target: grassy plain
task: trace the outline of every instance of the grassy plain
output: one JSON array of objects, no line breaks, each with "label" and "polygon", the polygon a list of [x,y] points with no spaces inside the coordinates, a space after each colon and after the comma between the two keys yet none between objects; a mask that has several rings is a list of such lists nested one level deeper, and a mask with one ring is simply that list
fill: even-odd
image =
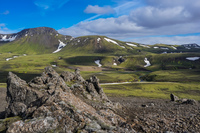
[{"label": "grassy plain", "polygon": [[[126,51],[119,54],[113,54],[113,55],[97,53],[89,53],[85,54],[85,51],[78,53],[74,51],[67,53],[67,51],[59,53],[53,54],[39,54],[27,55],[12,53],[5,52],[0,54],[0,83],[5,83],[7,76],[8,72],[11,71],[15,73],[20,77],[28,82],[34,77],[40,75],[43,71],[46,66],[56,65],[55,69],[59,74],[63,71],[74,71],[75,67],[84,68],[90,67],[94,69],[86,71],[88,70],[81,71],[82,76],[86,79],[93,75],[95,75],[99,78],[101,83],[126,82],[134,82],[130,84],[110,85],[102,85],[105,91],[108,95],[123,96],[133,96],[153,98],[163,98],[168,99],[171,92],[178,96],[182,98],[190,98],[200,100],[200,60],[196,61],[192,61],[186,60],[186,57],[200,57],[200,53],[184,53],[162,54],[153,54],[148,52],[144,50],[144,53],[137,53],[134,55],[126,54]],[[115,66],[113,64],[117,59],[121,54],[125,58],[125,62],[122,63]],[[151,64],[151,66],[144,68],[145,63],[143,58],[148,58]],[[97,60],[101,60],[102,68],[98,68],[94,61]],[[19,57],[6,61],[7,58],[13,58],[14,55]],[[137,82],[141,80],[151,81],[149,82]],[[0,84],[0,87],[5,87],[5,84]],[[117,48],[119,53],[122,48],[121,48]],[[135,52],[140,49],[141,48],[136,48]],[[144,55],[145,52],[150,54]],[[116,46],[112,46],[114,50]],[[71,47],[75,47],[73,44]],[[88,44],[91,45],[92,43]]]},{"label": "grassy plain", "polygon": [[164,99],[170,99],[170,94],[172,93],[176,95],[181,98],[186,98],[198,100],[200,101],[200,84],[198,83],[183,83],[165,82],[139,82],[137,83],[124,84],[110,85],[102,85],[103,88],[105,93],[110,96],[130,96],[143,97],[152,98],[157,99],[155,98]]}]

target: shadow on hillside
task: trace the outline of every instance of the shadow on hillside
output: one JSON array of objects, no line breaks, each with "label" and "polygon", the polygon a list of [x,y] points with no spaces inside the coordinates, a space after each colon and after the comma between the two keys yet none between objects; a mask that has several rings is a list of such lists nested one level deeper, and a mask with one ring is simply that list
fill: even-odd
[{"label": "shadow on hillside", "polygon": [[94,61],[96,60],[100,60],[104,57],[96,56],[75,56],[77,57],[72,57],[65,59],[65,62],[71,65],[86,65],[86,66],[90,65],[94,65]]},{"label": "shadow on hillside", "polygon": [[[28,82],[32,79],[37,76],[40,76],[42,74],[36,74],[26,73],[22,73],[12,72],[17,75],[19,76],[17,77],[19,77],[27,82]],[[6,83],[7,79],[8,73],[7,71],[1,72],[0,70],[0,83]]]}]

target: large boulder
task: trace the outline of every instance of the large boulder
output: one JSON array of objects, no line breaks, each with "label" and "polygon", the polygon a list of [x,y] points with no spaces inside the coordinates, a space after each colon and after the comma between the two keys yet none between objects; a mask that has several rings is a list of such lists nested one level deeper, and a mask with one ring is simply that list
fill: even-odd
[{"label": "large boulder", "polygon": [[[57,73],[50,67],[47,67],[40,77],[36,77],[28,83],[18,77],[14,74],[10,72],[8,77],[7,86],[7,96],[8,106],[6,110],[7,117],[12,116],[19,116],[23,119],[12,123],[8,128],[7,132],[10,133],[27,132],[31,133],[50,132],[123,132],[128,133],[135,132],[125,120],[121,117],[113,112],[115,104],[110,101],[106,96],[99,84],[99,80],[96,76],[92,76],[88,81],[84,80],[81,76],[79,70],[76,70],[75,73],[66,72],[61,74],[61,76]],[[66,77],[67,74],[70,77]]]}]

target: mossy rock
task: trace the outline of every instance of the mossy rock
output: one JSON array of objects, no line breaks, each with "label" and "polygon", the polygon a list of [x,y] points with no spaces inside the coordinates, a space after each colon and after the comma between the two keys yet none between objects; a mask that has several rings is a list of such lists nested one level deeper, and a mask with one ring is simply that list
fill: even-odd
[{"label": "mossy rock", "polygon": [[18,116],[14,116],[16,117],[11,117],[3,119],[0,120],[0,132],[6,132],[7,128],[14,122],[21,120],[22,118]]}]

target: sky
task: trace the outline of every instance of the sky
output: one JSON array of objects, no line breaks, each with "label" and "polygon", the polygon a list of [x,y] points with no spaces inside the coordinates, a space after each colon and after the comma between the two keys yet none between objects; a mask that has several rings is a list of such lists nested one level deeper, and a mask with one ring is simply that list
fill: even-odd
[{"label": "sky", "polygon": [[200,44],[200,0],[0,0],[0,34],[4,34],[15,33],[27,28],[44,27],[42,26],[49,27],[56,29],[60,34],[69,35],[74,37],[90,35],[103,35],[115,39],[132,42],[136,42],[146,44],[154,44],[158,43],[171,44],[179,44],[195,43]]}]

